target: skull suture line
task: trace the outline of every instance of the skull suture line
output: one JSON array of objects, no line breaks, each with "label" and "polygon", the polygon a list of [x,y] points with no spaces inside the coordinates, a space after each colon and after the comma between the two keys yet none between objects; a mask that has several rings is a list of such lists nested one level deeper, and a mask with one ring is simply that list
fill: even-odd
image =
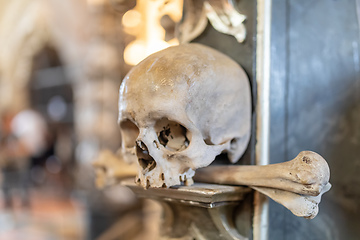
[{"label": "skull suture line", "polygon": [[191,180],[197,168],[208,166],[221,152],[226,152],[231,162],[236,162],[246,149],[250,136],[251,112],[251,102],[249,82],[244,70],[235,62],[225,55],[211,48],[198,44],[186,44],[168,48],[148,57],[132,69],[124,79],[120,87],[119,108],[119,121],[122,138],[121,152],[125,161],[138,161],[137,183],[145,187],[167,187]]}]

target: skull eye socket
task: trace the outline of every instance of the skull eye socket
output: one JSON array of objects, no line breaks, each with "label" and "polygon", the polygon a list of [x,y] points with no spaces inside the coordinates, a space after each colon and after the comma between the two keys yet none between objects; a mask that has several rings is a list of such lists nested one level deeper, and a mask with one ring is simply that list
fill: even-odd
[{"label": "skull eye socket", "polygon": [[156,122],[155,127],[156,135],[157,133],[159,143],[165,147],[167,149],[171,151],[181,151],[187,148],[189,144],[188,135],[189,135],[188,131],[185,127],[178,123],[174,121],[171,121],[166,118],[162,118]]},{"label": "skull eye socket", "polygon": [[120,122],[120,127],[122,136],[123,146],[127,148],[130,148],[135,146],[136,144],[136,140],[139,134],[139,130],[137,126],[130,120],[129,119],[125,119]]}]

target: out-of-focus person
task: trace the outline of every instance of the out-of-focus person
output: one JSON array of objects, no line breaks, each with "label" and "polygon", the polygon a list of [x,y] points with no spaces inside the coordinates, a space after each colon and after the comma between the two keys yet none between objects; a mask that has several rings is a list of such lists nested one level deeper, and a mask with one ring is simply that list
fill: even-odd
[{"label": "out-of-focus person", "polygon": [[48,151],[49,147],[49,137],[47,124],[43,117],[36,111],[31,109],[26,109],[18,112],[8,111],[3,113],[1,117],[0,146],[0,163],[2,168],[3,178],[2,188],[4,195],[6,207],[12,207],[12,201],[15,193],[19,193],[24,206],[29,206],[29,200],[28,191],[30,180],[30,168],[40,162],[44,153]]}]

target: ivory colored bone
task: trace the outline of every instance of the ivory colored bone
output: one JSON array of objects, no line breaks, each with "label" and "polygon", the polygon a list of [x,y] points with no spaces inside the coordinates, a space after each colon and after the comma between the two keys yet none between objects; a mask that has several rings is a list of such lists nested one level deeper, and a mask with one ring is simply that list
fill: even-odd
[{"label": "ivory colored bone", "polygon": [[250,138],[251,122],[251,94],[249,80],[244,70],[233,60],[219,51],[200,44],[191,43],[168,48],[150,55],[131,70],[124,79],[121,85],[119,95],[119,124],[122,137],[122,144],[121,149],[123,161],[136,163],[138,168],[137,177],[137,183],[145,188],[150,187],[169,187],[189,182],[194,175],[196,169],[209,166],[220,153],[227,153],[229,160],[233,163],[238,161],[246,149]]},{"label": "ivory colored bone", "polygon": [[[326,162],[321,156],[313,152],[306,151],[299,154],[296,158],[291,161],[284,163],[265,166],[231,166],[225,169],[222,167],[222,173],[217,174],[215,170],[221,167],[209,167],[197,170],[200,174],[196,174],[196,179],[205,182],[209,182],[218,183],[216,175],[224,181],[224,174],[229,175],[233,174],[233,169],[240,169],[243,176],[247,174],[246,170],[250,169],[252,174],[250,174],[245,178],[250,187],[266,195],[290,210],[296,216],[308,218],[314,218],[318,212],[318,205],[320,202],[322,194],[326,192],[332,187],[328,182],[329,178],[329,170]],[[97,176],[96,181],[98,187],[102,187],[116,183],[120,180],[127,177],[135,176],[137,172],[136,166],[127,163],[118,155],[116,155],[107,150],[103,150],[100,154],[94,164]],[[288,179],[279,180],[282,176],[286,176],[285,170],[295,171],[299,176],[308,175],[313,176],[304,179],[313,179],[313,185],[319,186],[317,195],[314,190],[312,194],[318,196],[312,196],[308,194],[301,194],[295,193],[299,188],[292,189],[284,184],[272,185],[280,182],[291,183]],[[263,174],[263,169],[270,170],[272,166],[277,166],[273,170],[279,171],[280,168],[283,172],[277,176],[278,180],[266,179],[268,177],[276,177],[276,173],[267,173],[263,176],[258,176],[253,173]],[[303,165],[300,160],[308,164],[312,164],[310,168],[300,167]],[[246,185],[245,181],[234,183],[233,180],[231,184]],[[257,182],[267,186],[255,186],[250,184]],[[305,182],[303,177],[299,181]],[[284,166],[291,166],[281,168],[279,165]],[[225,181],[224,184],[229,184],[229,181]],[[208,169],[210,174],[206,176]],[[225,180],[229,177],[225,175]],[[289,189],[290,191],[282,190]],[[256,180],[261,179],[261,181]]]},{"label": "ivory colored bone", "polygon": [[265,187],[283,190],[303,195],[316,196],[320,194],[325,186],[329,182],[330,172],[327,162],[317,153],[309,151],[302,151],[297,157],[290,161],[281,163],[261,166],[210,166],[206,168],[198,169],[195,177],[195,181],[223,184],[242,185],[261,187]]},{"label": "ivory colored bone", "polygon": [[271,198],[291,211],[295,215],[301,217],[312,219],[316,216],[319,210],[318,205],[321,200],[321,196],[331,188],[331,184],[327,183],[322,190],[318,196],[314,196],[302,195],[291,192],[286,191],[272,188],[260,187],[251,187],[258,191]]},{"label": "ivory colored bone", "polygon": [[118,183],[122,179],[135,176],[137,172],[137,168],[136,168],[135,164],[130,164],[125,162],[118,154],[116,155],[109,150],[106,149],[101,151],[94,162],[93,161],[93,166],[95,169],[96,178],[95,182],[97,187],[100,188]]},{"label": "ivory colored bone", "polygon": [[290,210],[296,216],[313,219],[318,213],[318,204],[320,203],[322,194],[328,191],[332,187],[329,182],[330,172],[327,162],[317,153],[309,151],[302,151],[297,157],[290,161],[282,163],[262,166],[212,166],[202,169],[198,169],[195,178],[196,181],[224,184],[241,185],[246,185],[266,195]]}]

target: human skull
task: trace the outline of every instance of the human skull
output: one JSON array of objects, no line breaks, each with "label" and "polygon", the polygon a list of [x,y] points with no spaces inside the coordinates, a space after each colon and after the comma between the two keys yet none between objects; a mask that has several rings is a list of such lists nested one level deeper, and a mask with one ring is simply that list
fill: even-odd
[{"label": "human skull", "polygon": [[169,187],[191,180],[195,173],[196,169],[207,166],[214,161],[215,157],[221,153],[226,151],[231,162],[236,162],[246,149],[250,136],[251,114],[251,96],[248,78],[242,68],[235,62],[225,55],[211,48],[198,44],[186,44],[175,47],[171,47],[151,55],[141,62],[130,71],[124,79],[120,87],[119,106],[119,122],[122,139],[121,151],[125,162],[138,161],[138,173],[135,181],[144,187]]}]

